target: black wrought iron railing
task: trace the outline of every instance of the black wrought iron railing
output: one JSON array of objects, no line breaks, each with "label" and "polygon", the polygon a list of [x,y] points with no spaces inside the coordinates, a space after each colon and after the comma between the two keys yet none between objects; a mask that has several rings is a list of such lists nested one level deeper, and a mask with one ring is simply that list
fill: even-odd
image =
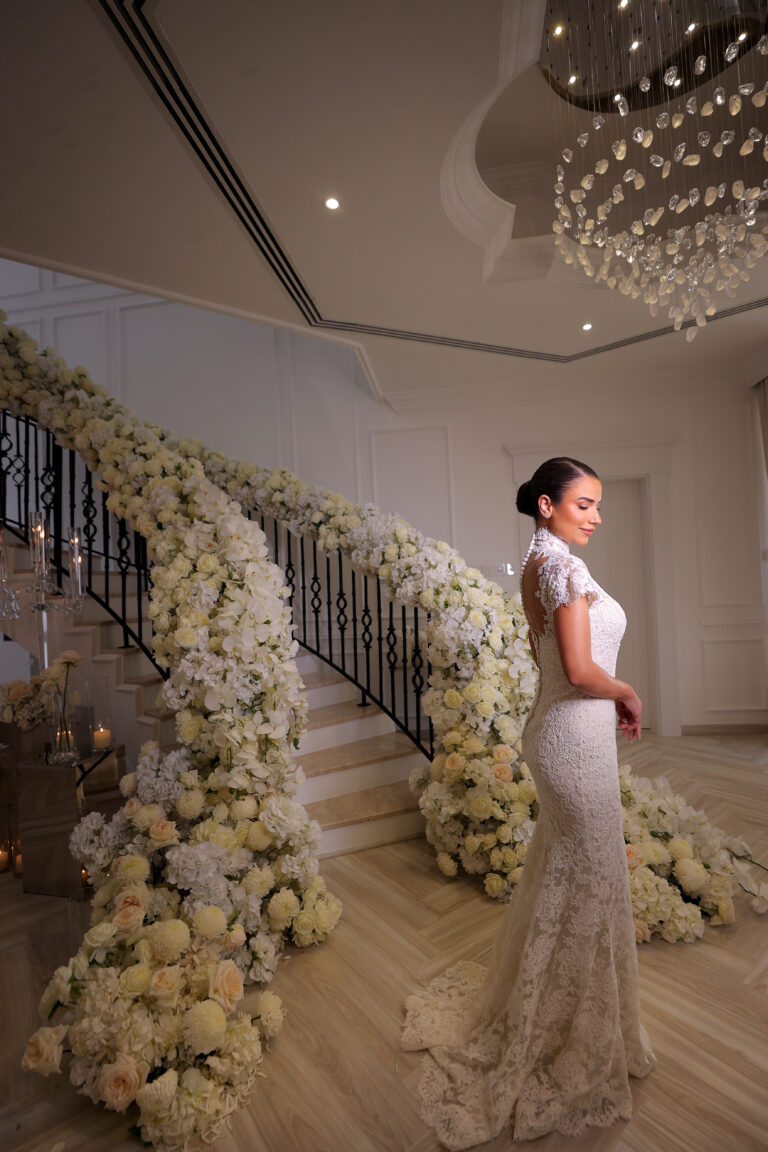
[{"label": "black wrought iron railing", "polygon": [[[359,687],[362,705],[375,704],[430,758],[434,755],[434,731],[422,705],[430,674],[426,651],[426,612],[388,598],[379,579],[359,571],[342,552],[326,554],[311,537],[293,532],[287,525],[252,510],[245,514],[261,523],[274,561],[284,571],[289,590],[297,643]],[[86,591],[120,625],[123,648],[139,647],[163,677],[168,675],[153,658],[151,621],[146,610],[152,583],[145,539],[107,508],[107,495],[96,487],[93,476],[78,453],[57,444],[52,433],[39,427],[32,419],[0,410],[0,523],[28,545],[33,517],[39,511],[50,526],[53,577],[61,588],[68,577],[67,543],[71,526],[80,530]]]},{"label": "black wrought iron railing", "polygon": [[325,553],[311,537],[294,532],[286,524],[256,511],[247,511],[250,518],[257,519],[266,536],[272,557],[284,572],[289,589],[296,638],[299,644],[356,685],[361,691],[361,707],[371,702],[388,715],[427,757],[434,757],[434,732],[431,720],[424,714],[423,701],[431,671],[427,658],[426,631],[428,615],[417,607],[393,600],[387,595],[379,578],[360,571],[343,552]]},{"label": "black wrought iron railing", "polygon": [[85,590],[121,627],[121,648],[139,647],[163,677],[168,675],[154,660],[151,644],[152,628],[146,611],[151,582],[145,539],[107,508],[107,495],[95,486],[94,477],[76,451],[58,446],[52,433],[39,427],[32,419],[2,410],[0,414],[0,523],[16,537],[29,545],[31,526],[38,512],[47,523],[50,535],[52,579],[62,588],[68,577],[68,544],[70,528],[77,528],[80,537]]}]

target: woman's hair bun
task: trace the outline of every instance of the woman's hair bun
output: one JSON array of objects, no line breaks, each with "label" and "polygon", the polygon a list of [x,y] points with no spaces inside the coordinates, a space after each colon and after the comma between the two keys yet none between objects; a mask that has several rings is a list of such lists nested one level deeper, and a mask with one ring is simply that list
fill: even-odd
[{"label": "woman's hair bun", "polygon": [[540,465],[529,480],[520,485],[516,498],[517,511],[536,519],[539,513],[538,500],[543,495],[547,495],[555,506],[560,503],[566,490],[571,483],[580,476],[589,476],[599,479],[596,472],[589,466],[573,458],[564,456],[552,458]]},{"label": "woman's hair bun", "polygon": [[517,510],[522,514],[528,515],[535,518],[537,510],[537,506],[532,493],[530,481],[525,481],[520,486],[517,492],[516,501]]}]

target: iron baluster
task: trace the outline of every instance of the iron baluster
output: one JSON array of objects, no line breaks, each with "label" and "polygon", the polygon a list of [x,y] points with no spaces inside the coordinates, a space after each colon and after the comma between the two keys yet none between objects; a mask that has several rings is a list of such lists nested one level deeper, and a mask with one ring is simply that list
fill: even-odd
[{"label": "iron baluster", "polygon": [[317,570],[317,543],[313,539],[312,546],[313,568],[313,575],[310,584],[310,588],[312,595],[310,603],[315,619],[315,650],[319,655],[320,649],[320,610],[322,606],[322,600],[320,596],[321,586]]},{"label": "iron baluster", "polygon": [[354,567],[350,565],[351,592],[352,598],[352,633],[353,655],[353,678],[355,683],[359,683],[358,637],[357,630],[358,617],[357,608],[357,579]]},{"label": "iron baluster", "polygon": [[365,686],[362,691],[362,703],[366,704],[366,696],[370,694],[371,676],[371,651],[373,636],[371,628],[372,616],[369,605],[368,578],[364,573],[361,578],[364,592],[364,605],[361,617],[362,631],[361,637],[365,654]]},{"label": "iron baluster", "polygon": [[347,598],[344,591],[343,558],[340,549],[338,555],[338,592],[336,600],[337,615],[336,620],[339,634],[340,656],[341,671],[346,674],[346,651],[345,638],[348,621],[346,612],[347,604]]},{"label": "iron baluster", "polygon": [[110,605],[110,589],[109,585],[110,565],[110,514],[107,505],[107,497],[106,493],[102,492],[101,502],[102,504],[102,533],[103,537],[102,541],[103,553],[103,574],[104,578],[103,583],[104,592],[103,599],[106,604]]},{"label": "iron baluster", "polygon": [[424,679],[422,671],[425,664],[420,650],[418,609],[414,606],[413,613],[414,631],[413,636],[413,651],[411,659],[411,665],[413,669],[412,678],[412,684],[414,689],[415,721],[415,730],[419,743],[421,743],[421,698],[424,685]]},{"label": "iron baluster", "polygon": [[389,619],[386,634],[386,659],[389,670],[390,690],[391,711],[396,712],[396,682],[397,660],[397,635],[394,623],[394,605],[392,600],[389,600]]},{"label": "iron baluster", "polygon": [[384,649],[384,641],[382,615],[382,594],[380,577],[376,576],[376,605],[377,639],[378,675],[378,693],[379,697],[383,702],[384,696],[383,661]]},{"label": "iron baluster", "polygon": [[307,586],[306,579],[306,567],[304,541],[303,534],[300,538],[300,571],[301,593],[301,616],[302,638],[303,644],[307,647],[307,624],[306,601]]},{"label": "iron baluster", "polygon": [[328,655],[328,660],[333,664],[333,627],[331,603],[332,592],[331,585],[331,573],[330,556],[326,552],[326,601],[327,623]]},{"label": "iron baluster", "polygon": [[123,627],[123,642],[122,647],[126,648],[130,647],[127,613],[127,576],[130,565],[130,537],[125,519],[121,517],[117,521],[117,553],[116,562],[119,573],[120,589],[121,616]]},{"label": "iron baluster", "polygon": [[409,727],[409,686],[408,682],[407,625],[407,611],[404,603],[401,608],[402,661],[401,663],[402,673],[403,715],[403,722],[406,732]]},{"label": "iron baluster", "polygon": [[286,531],[286,556],[287,562],[285,568],[285,575],[286,581],[289,591],[289,597],[288,602],[293,614],[296,588],[296,571],[293,563],[292,550],[292,534],[289,528]]},{"label": "iron baluster", "polygon": [[97,517],[97,506],[94,498],[92,473],[86,468],[84,481],[81,487],[83,519],[83,538],[85,542],[87,569],[87,580],[86,587],[90,593],[93,589],[93,559],[94,543],[97,532],[95,521]]}]

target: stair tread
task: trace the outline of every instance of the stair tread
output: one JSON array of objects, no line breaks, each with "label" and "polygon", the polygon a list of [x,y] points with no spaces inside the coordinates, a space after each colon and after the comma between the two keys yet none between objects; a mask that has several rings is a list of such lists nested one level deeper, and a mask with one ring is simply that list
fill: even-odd
[{"label": "stair tread", "polygon": [[172,710],[159,707],[152,707],[150,708],[145,708],[143,714],[153,718],[163,720],[172,718],[175,714]]},{"label": "stair tread", "polygon": [[308,673],[302,676],[304,688],[308,690],[331,685],[346,683],[347,678],[333,669],[329,667],[318,671]]},{"label": "stair tread", "polygon": [[302,755],[299,758],[304,774],[308,778],[378,762],[403,757],[417,751],[415,746],[403,733],[393,732]]},{"label": "stair tread", "polygon": [[379,714],[380,710],[371,704],[360,707],[356,700],[352,700],[310,709],[307,725],[307,730],[311,730],[358,719],[362,719]]},{"label": "stair tread", "polygon": [[123,679],[124,684],[144,686],[150,686],[156,683],[160,685],[164,682],[162,677],[157,673],[134,676],[130,676]]},{"label": "stair tread", "polygon": [[418,811],[418,800],[410,790],[407,780],[393,783],[308,803],[305,807],[310,818],[317,821],[324,830],[342,827],[391,816],[402,815]]}]

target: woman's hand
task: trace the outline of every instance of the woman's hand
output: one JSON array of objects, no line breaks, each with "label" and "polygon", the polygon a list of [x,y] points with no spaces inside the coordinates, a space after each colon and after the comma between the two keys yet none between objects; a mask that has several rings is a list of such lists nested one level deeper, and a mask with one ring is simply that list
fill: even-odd
[{"label": "woman's hand", "polygon": [[616,709],[620,728],[624,731],[630,743],[635,739],[641,740],[641,725],[642,703],[634,692],[631,697],[627,697],[616,700]]}]

